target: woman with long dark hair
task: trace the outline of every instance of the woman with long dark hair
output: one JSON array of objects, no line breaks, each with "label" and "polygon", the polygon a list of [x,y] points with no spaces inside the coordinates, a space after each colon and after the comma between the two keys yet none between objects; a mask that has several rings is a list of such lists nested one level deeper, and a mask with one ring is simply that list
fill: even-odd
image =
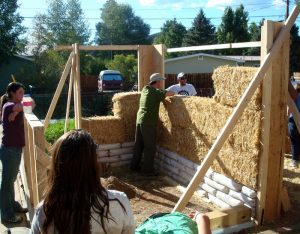
[{"label": "woman with long dark hair", "polygon": [[14,185],[20,164],[22,152],[22,149],[25,145],[24,122],[23,117],[23,108],[22,101],[24,93],[24,87],[21,83],[13,82],[7,86],[6,94],[1,99],[1,103],[3,130],[2,144],[0,150],[0,162],[1,160],[0,171],[2,171],[1,180],[0,198],[1,220],[5,222],[16,223],[21,222],[22,218],[14,213],[18,212],[25,213],[29,210],[22,207],[19,203],[15,201]]},{"label": "woman with long dark hair", "polygon": [[81,233],[85,234],[92,233],[121,234],[134,233],[135,227],[133,216],[129,201],[125,194],[121,192],[107,190],[101,186],[96,151],[96,145],[90,135],[85,130],[74,130],[65,134],[57,140],[53,147],[52,158],[52,162],[47,189],[44,200],[38,207],[32,223],[31,233],[50,233],[77,234]]}]

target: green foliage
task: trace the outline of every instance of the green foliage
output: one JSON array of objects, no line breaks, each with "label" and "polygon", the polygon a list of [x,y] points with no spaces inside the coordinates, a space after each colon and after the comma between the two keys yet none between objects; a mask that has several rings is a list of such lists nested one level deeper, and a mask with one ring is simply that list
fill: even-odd
[{"label": "green foliage", "polygon": [[[250,26],[249,27],[249,31],[250,41],[260,41],[261,39],[261,25],[258,26],[255,22],[251,22]],[[249,48],[248,50],[248,54],[251,55],[260,55],[260,48]]]},{"label": "green foliage", "polygon": [[105,70],[107,69],[106,66],[107,60],[102,59],[104,58],[94,56],[91,54],[87,54],[81,55],[81,74],[86,75],[99,75],[99,74],[101,70]]},{"label": "green foliage", "polygon": [[[186,33],[187,32],[185,27],[175,19],[174,20],[170,20],[166,21],[161,29],[161,33],[154,39],[154,44],[165,44],[168,48],[181,47],[182,45],[183,39]],[[173,54],[174,56],[174,53],[170,54],[167,54],[166,57],[172,57]]]},{"label": "green foliage", "polygon": [[[45,137],[48,142],[52,144],[61,136],[64,134],[64,128],[65,122],[66,121],[62,120],[55,123],[49,124],[49,125],[45,133]],[[75,123],[74,119],[69,119],[68,124],[68,131],[74,129],[75,129]]]},{"label": "green foliage", "polygon": [[122,54],[118,55],[115,55],[113,60],[107,64],[108,69],[116,70],[120,71],[124,79],[124,88],[127,89],[133,86],[134,82],[135,82],[135,78],[137,74],[137,59],[133,56],[135,55],[128,55],[126,56]]},{"label": "green foliage", "polygon": [[205,16],[204,12],[201,8],[198,14],[194,20],[192,24],[192,26],[188,31],[184,38],[183,43],[184,46],[192,46],[201,45],[212,44],[215,42],[214,38],[215,28],[211,23],[209,19]]},{"label": "green foliage", "polygon": [[[231,7],[227,7],[224,12],[224,14],[222,17],[222,21],[217,31],[217,39],[218,43],[227,43],[244,42],[249,41],[250,37],[248,31],[248,12],[245,11],[243,5],[240,5],[234,12]],[[223,53],[226,54],[237,54],[246,53],[246,49],[239,50],[239,49],[232,50],[231,48],[231,50],[227,50]]]},{"label": "green foliage", "polygon": [[70,45],[74,43],[84,44],[88,42],[90,34],[87,22],[84,18],[84,14],[81,7],[79,0],[67,0],[66,4],[63,0],[53,0],[49,1],[47,13],[43,14],[39,14],[35,17],[34,22],[34,27],[35,29],[33,34],[34,42],[38,45],[35,51],[37,53],[42,52],[45,48],[50,48],[56,45]]},{"label": "green foliage", "polygon": [[150,44],[149,38],[150,26],[143,21],[140,17],[136,16],[133,11],[131,6],[127,4],[119,4],[114,0],[107,0],[102,9],[101,14],[101,20],[96,26],[97,31],[95,41],[99,44],[116,44],[114,45],[123,44]]},{"label": "green foliage", "polygon": [[24,29],[21,24],[23,19],[17,11],[18,7],[17,0],[1,0],[0,3],[0,64],[8,61],[9,57],[21,51],[24,47],[24,40],[21,39],[20,36],[24,31]]},{"label": "green foliage", "polygon": [[34,63],[33,67],[26,67],[20,70],[16,75],[18,77],[23,77],[24,83],[32,85],[38,89],[45,89],[50,92],[55,90],[59,81],[61,75],[65,65],[66,60],[59,52],[52,50],[46,50],[34,56]]}]

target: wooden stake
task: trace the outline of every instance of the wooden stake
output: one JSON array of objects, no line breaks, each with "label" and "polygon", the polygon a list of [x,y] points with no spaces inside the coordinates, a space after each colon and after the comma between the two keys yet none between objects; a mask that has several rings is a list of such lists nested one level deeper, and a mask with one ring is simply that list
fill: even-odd
[{"label": "wooden stake", "polygon": [[267,71],[276,55],[278,55],[280,49],[283,43],[287,36],[289,36],[289,32],[297,17],[299,13],[299,8],[295,7],[292,13],[285,24],[272,47],[271,51],[270,51],[262,62],[261,66],[255,74],[249,85],[245,91],[236,107],[223,128],[206,156],[188,186],[186,192],[182,195],[174,208],[172,212],[179,211],[183,210],[200,183],[203,179],[206,172],[219,152],[225,142],[236,124],[254,93],[260,84],[262,80],[264,75]]},{"label": "wooden stake", "polygon": [[68,95],[66,111],[65,125],[64,129],[64,133],[66,133],[68,130],[68,121],[70,109],[71,99],[72,93],[72,89],[74,81],[74,77],[75,65],[74,57],[73,55],[72,61],[72,65],[70,75],[69,84]]},{"label": "wooden stake", "polygon": [[59,97],[61,93],[62,89],[70,70],[73,53],[70,53],[70,54],[63,72],[56,90],[50,105],[49,109],[45,118],[44,125],[45,132],[49,124],[49,122],[52,116],[57,103]]}]

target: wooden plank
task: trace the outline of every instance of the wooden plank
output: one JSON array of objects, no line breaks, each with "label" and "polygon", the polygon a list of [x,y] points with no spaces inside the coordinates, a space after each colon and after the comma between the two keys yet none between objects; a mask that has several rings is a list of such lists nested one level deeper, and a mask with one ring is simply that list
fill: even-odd
[{"label": "wooden plank", "polygon": [[287,187],[283,187],[281,191],[281,200],[282,210],[285,212],[289,211],[291,207],[290,198],[289,200],[288,192],[286,188]]},{"label": "wooden plank", "polygon": [[245,206],[238,206],[236,207],[232,207],[231,209],[217,210],[210,212],[204,214],[209,217],[210,221],[210,226],[212,230],[216,229],[223,228],[251,221],[251,209]]},{"label": "wooden plank", "polygon": [[44,129],[46,130],[53,113],[59,97],[61,93],[62,89],[68,75],[71,66],[72,56],[73,58],[73,53],[70,53],[70,54],[63,72],[56,90],[50,105],[49,109],[45,118],[44,125]]},{"label": "wooden plank", "polygon": [[37,157],[36,159],[43,167],[48,168],[50,167],[51,161],[51,157],[44,151],[46,150],[44,150],[38,146],[35,146],[36,154],[37,152]]},{"label": "wooden plank", "polygon": [[181,197],[174,208],[172,212],[178,211],[182,211],[186,205],[204,177],[206,172],[219,152],[225,142],[236,124],[254,93],[260,84],[265,74],[268,70],[271,64],[274,59],[279,53],[281,47],[285,39],[289,36],[289,32],[297,17],[299,13],[299,8],[296,6],[285,24],[285,27],[282,28],[277,38],[270,51],[262,62],[261,66],[255,74],[249,85],[242,96],[239,102],[230,116],[225,125],[222,129],[214,143],[195,174],[189,184],[185,193]]},{"label": "wooden plank", "polygon": [[298,130],[299,133],[300,131],[300,114],[294,101],[291,97],[292,96],[288,95],[288,101],[287,99],[289,109],[291,113],[293,116],[296,126]]},{"label": "wooden plank", "polygon": [[164,76],[164,45],[159,44],[161,45],[145,45],[139,46],[138,55],[138,90],[141,91],[145,85],[149,84],[149,79],[152,73],[160,73]]},{"label": "wooden plank", "polygon": [[68,95],[67,101],[66,114],[64,130],[64,133],[66,133],[68,128],[68,123],[70,108],[72,92],[73,83],[74,83],[75,70],[75,66],[74,57],[72,59],[72,64],[71,68],[69,84]]},{"label": "wooden plank", "polygon": [[28,186],[28,197],[30,201],[31,204],[33,204],[33,197],[32,180],[30,162],[31,161],[30,157],[29,144],[29,134],[28,125],[29,125],[25,114],[24,119],[24,126],[25,142],[25,146],[23,150],[24,157],[23,155],[24,163],[24,171],[23,178],[26,178]]},{"label": "wooden plank", "polygon": [[260,41],[256,41],[254,42],[250,42],[232,43],[222,44],[208,45],[194,46],[186,47],[172,48],[168,48],[167,51],[168,53],[179,52],[196,51],[215,50],[222,49],[241,48],[248,48],[259,47],[261,46],[261,42]]},{"label": "wooden plank", "polygon": [[[41,150],[45,152],[45,146],[44,127],[42,126],[37,126],[33,128],[33,135],[34,137],[33,142],[34,150],[35,162],[34,160],[36,171],[36,175],[40,174],[39,171],[46,171],[45,168],[38,163],[37,162],[40,155],[39,156],[40,151],[37,151],[37,147],[41,149]],[[44,178],[40,177],[37,176],[36,180],[36,184],[38,193],[38,201],[39,203],[42,199],[44,192],[44,187],[40,187],[39,184],[40,184],[40,180]]]},{"label": "wooden plank", "polygon": [[[97,51],[114,50],[138,50],[139,45],[103,45],[93,46],[79,45],[79,50],[90,51]],[[58,51],[65,50],[72,50],[72,46],[63,45],[59,45],[54,47],[54,50]]]},{"label": "wooden plank", "polygon": [[[262,129],[264,129],[261,134],[262,144],[264,146],[270,145],[270,130],[271,126],[269,121],[271,117],[271,98],[272,70],[271,66],[266,73],[263,81],[262,102],[262,112],[263,114]],[[269,147],[262,147],[262,152],[260,158],[259,166],[258,187],[257,195],[258,197],[258,201],[256,205],[256,210],[257,212],[256,217],[260,225],[263,221],[263,216],[265,205],[267,182],[268,160],[269,151]],[[274,39],[273,34],[274,29],[272,21],[265,20],[263,25],[261,29],[261,38],[262,42],[261,49],[261,60],[265,59],[266,55],[267,55],[273,44]]]},{"label": "wooden plank", "polygon": [[77,92],[77,116],[74,117],[77,118],[77,125],[75,126],[77,129],[81,129],[81,121],[82,117],[81,104],[81,90],[80,73],[80,53],[79,46],[76,42],[75,47],[75,51],[76,57],[75,55],[76,63],[76,76],[75,74],[76,80],[76,84],[77,90],[74,90],[74,92]]}]

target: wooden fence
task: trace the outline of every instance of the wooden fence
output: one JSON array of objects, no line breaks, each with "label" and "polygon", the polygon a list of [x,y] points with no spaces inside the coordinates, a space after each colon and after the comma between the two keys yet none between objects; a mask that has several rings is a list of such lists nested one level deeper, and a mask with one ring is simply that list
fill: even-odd
[{"label": "wooden fence", "polygon": [[[46,141],[44,135],[44,126],[42,122],[33,114],[25,114],[24,120],[25,140],[24,154],[23,161],[21,165],[21,175],[23,183],[25,183],[24,189],[28,207],[36,207],[38,203],[42,200],[46,185],[47,181],[47,173],[51,160],[50,156],[46,152]],[[30,209],[31,211],[34,209]]]}]

